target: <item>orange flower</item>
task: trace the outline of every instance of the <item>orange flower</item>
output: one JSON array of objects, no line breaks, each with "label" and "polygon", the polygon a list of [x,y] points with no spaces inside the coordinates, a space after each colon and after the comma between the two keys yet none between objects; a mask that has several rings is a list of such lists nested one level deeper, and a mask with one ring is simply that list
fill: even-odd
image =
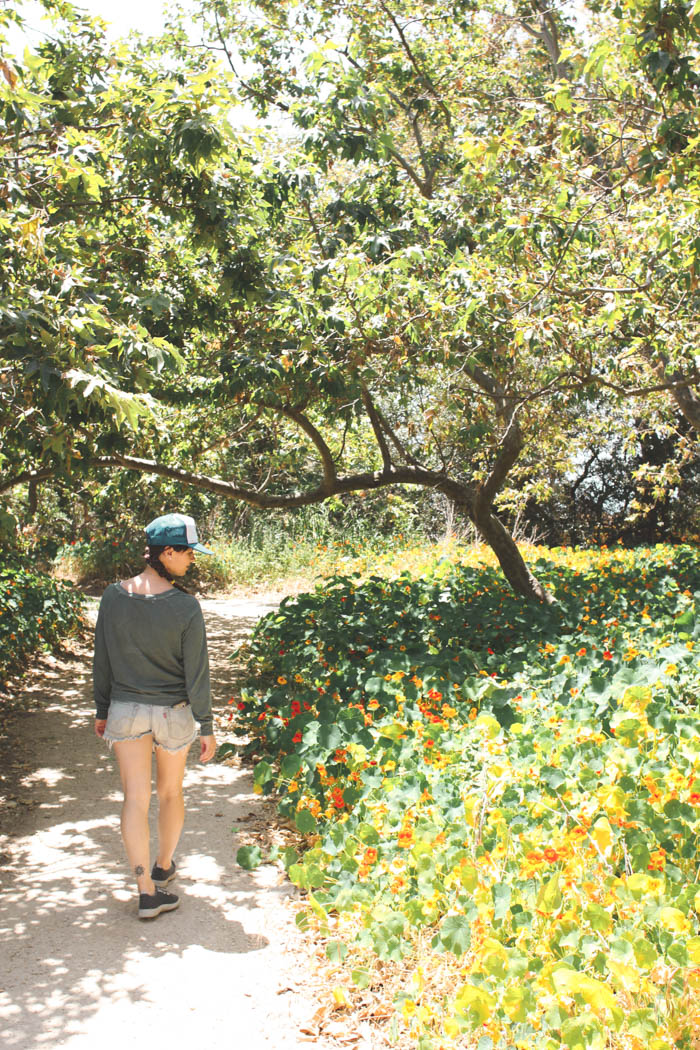
[{"label": "orange flower", "polygon": [[657,850],[652,852],[650,856],[650,861],[647,867],[648,870],[653,871],[662,871],[665,869],[666,857],[666,852],[661,846]]}]

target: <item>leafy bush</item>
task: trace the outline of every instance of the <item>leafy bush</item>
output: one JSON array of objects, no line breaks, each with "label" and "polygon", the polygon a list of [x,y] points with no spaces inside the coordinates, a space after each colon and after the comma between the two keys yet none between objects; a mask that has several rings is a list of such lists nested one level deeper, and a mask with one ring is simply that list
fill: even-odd
[{"label": "leafy bush", "polygon": [[250,736],[244,752],[260,757],[254,772],[258,791],[277,793],[281,812],[293,818],[309,844],[302,856],[285,851],[290,876],[309,896],[304,922],[314,922],[327,938],[327,951],[346,983],[337,992],[347,1002],[376,980],[386,986],[394,967],[395,1035],[402,1029],[419,1048],[476,1047],[506,1048],[689,1047],[700,1019],[696,997],[700,984],[699,889],[697,879],[700,779],[697,721],[700,559],[692,548],[658,547],[647,551],[541,551],[536,570],[558,597],[553,608],[529,605],[507,591],[495,567],[442,557],[413,575],[333,578],[315,591],[286,601],[260,623],[249,647],[254,686],[240,696],[238,733]]},{"label": "leafy bush", "polygon": [[69,541],[58,549],[54,559],[56,570],[62,575],[74,579],[80,583],[95,583],[106,584],[120,578],[129,577],[143,566],[143,554],[145,542],[142,536],[134,538],[129,536],[122,539],[98,539],[86,538]]},{"label": "leafy bush", "polygon": [[9,677],[23,666],[31,655],[38,651],[54,649],[65,636],[77,631],[82,622],[82,596],[70,586],[32,570],[24,568],[17,562],[5,559],[0,565],[0,688]]}]

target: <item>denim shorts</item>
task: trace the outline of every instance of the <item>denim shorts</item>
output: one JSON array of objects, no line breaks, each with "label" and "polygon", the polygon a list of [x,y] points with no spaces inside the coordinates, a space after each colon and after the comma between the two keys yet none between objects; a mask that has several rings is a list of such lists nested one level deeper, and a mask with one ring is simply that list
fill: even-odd
[{"label": "denim shorts", "polygon": [[137,739],[152,733],[154,747],[161,747],[165,750],[173,752],[179,751],[190,746],[197,734],[197,730],[191,707],[185,700],[173,706],[151,705],[126,701],[113,701],[109,706],[107,722],[103,738],[111,747],[113,743]]}]

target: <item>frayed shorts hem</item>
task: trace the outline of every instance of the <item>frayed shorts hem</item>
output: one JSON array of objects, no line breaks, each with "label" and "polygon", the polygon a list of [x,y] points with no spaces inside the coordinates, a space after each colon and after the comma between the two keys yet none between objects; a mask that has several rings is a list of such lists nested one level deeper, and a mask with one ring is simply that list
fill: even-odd
[{"label": "frayed shorts hem", "polygon": [[[176,753],[188,749],[192,744],[196,738],[196,731],[188,742],[184,744],[173,747],[168,746],[153,739],[153,751],[159,748],[170,753]],[[103,739],[107,744],[111,751],[115,743],[120,743],[130,741],[138,740],[148,735],[153,735],[151,730],[135,735],[116,738],[108,737],[104,734]]]}]

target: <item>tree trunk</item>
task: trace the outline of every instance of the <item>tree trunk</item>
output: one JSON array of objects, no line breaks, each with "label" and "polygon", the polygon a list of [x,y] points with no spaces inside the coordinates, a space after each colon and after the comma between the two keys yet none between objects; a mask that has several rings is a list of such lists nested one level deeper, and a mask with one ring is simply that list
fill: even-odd
[{"label": "tree trunk", "polygon": [[554,603],[554,598],[539,582],[529,569],[512,537],[497,517],[489,511],[473,516],[474,523],[480,533],[496,555],[504,575],[515,592],[525,598],[550,604]]},{"label": "tree trunk", "polygon": [[492,513],[491,504],[479,498],[483,493],[473,493],[460,483],[447,482],[437,486],[475,526],[484,540],[495,553],[504,575],[514,592],[529,600],[552,604],[556,599],[542,586],[527,566],[513,538],[498,518]]},{"label": "tree trunk", "polygon": [[669,389],[669,394],[685,418],[699,435],[700,433],[700,398],[690,384],[685,385],[682,373],[677,370],[669,373],[668,369],[669,363],[667,356],[659,352],[653,353],[649,350],[643,348],[641,352],[656,374],[662,382],[671,382],[676,385]]}]

